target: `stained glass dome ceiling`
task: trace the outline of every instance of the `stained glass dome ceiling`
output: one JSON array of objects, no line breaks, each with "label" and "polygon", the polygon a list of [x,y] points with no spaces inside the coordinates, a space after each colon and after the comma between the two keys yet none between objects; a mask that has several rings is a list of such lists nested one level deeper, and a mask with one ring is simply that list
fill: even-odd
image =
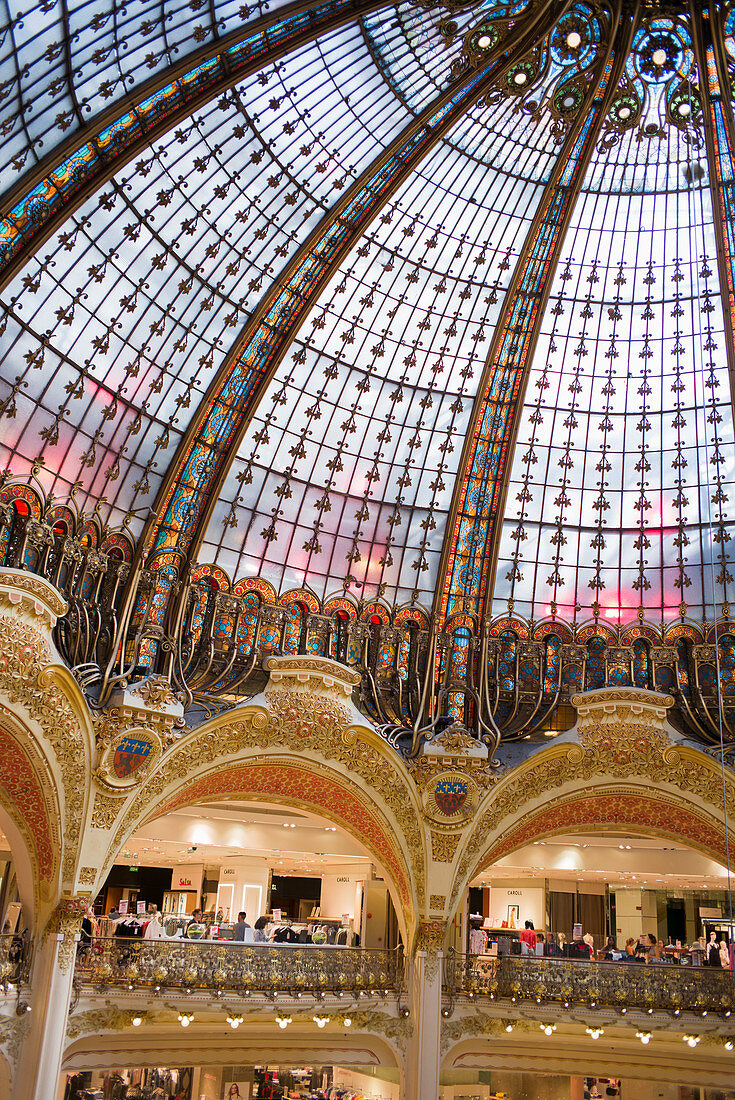
[{"label": "stained glass dome ceiling", "polygon": [[320,7],[191,3],[176,5],[45,4],[12,14],[2,39],[3,289],[0,458],[14,479],[36,480],[53,496],[146,543],[149,554],[216,564],[230,579],[262,576],[280,592],[305,585],[320,599],[332,594],[454,611],[608,621],[699,619],[728,604],[733,580],[730,502],[735,465],[731,386],[733,371],[733,16],[722,7],[611,4],[383,6],[337,0]]}]

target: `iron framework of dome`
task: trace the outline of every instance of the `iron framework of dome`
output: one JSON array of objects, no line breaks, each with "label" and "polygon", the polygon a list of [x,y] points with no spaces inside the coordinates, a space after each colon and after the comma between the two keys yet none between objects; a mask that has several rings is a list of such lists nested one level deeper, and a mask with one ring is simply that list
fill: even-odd
[{"label": "iron framework of dome", "polygon": [[367,0],[301,5],[63,3],[46,1],[12,16],[1,38],[0,113],[4,190],[0,232],[2,305],[0,560],[51,578],[70,602],[58,629],[59,648],[96,706],[121,683],[149,675],[165,676],[184,703],[188,723],[259,690],[270,654],[295,651],[331,656],[361,670],[360,704],[389,739],[408,754],[447,727],[496,749],[501,740],[545,737],[571,725],[569,701],[580,689],[627,684],[672,694],[678,727],[700,741],[735,748],[735,630],[731,627],[735,239],[735,10],[726,5],[579,2],[385,7]]}]

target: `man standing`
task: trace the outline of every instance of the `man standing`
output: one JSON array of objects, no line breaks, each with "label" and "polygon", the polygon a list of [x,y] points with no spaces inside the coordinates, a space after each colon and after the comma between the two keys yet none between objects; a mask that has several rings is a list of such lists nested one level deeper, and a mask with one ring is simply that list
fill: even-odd
[{"label": "man standing", "polygon": [[234,937],[235,941],[245,941],[246,937],[246,930],[252,927],[246,923],[246,913],[242,911],[238,913],[238,920],[235,926],[235,933]]}]

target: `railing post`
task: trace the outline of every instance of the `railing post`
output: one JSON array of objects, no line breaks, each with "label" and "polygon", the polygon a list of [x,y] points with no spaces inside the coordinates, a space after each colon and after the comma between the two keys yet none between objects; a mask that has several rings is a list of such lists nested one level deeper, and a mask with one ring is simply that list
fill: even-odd
[{"label": "railing post", "polygon": [[22,1019],[22,1044],[13,1076],[12,1100],[46,1100],[53,1093],[60,1075],[65,1045],[66,1029],[73,982],[76,945],[81,924],[82,911],[75,900],[60,902],[35,948],[30,977],[30,1010]]}]

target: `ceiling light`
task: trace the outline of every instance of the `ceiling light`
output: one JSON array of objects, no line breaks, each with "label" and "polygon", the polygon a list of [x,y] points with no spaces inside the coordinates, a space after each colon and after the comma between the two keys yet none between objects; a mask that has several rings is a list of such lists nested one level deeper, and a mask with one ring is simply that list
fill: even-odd
[{"label": "ceiling light", "polygon": [[142,1024],[142,1018],[137,1015],[132,1018],[132,1026],[137,1027]]},{"label": "ceiling light", "polygon": [[278,1024],[279,1028],[284,1029],[292,1022],[292,1018],[290,1016],[286,1016],[276,1015],[276,1023]]},{"label": "ceiling light", "polygon": [[546,1036],[551,1036],[556,1029],[556,1024],[540,1023],[540,1028]]},{"label": "ceiling light", "polygon": [[581,45],[581,35],[576,31],[572,31],[567,35],[566,42],[569,48],[576,49]]},{"label": "ceiling light", "polygon": [[696,1047],[696,1046],[700,1041],[700,1036],[696,1035],[686,1035],[686,1034],[682,1036],[683,1040],[692,1048]]},{"label": "ceiling light", "polygon": [[731,1051],[734,1049],[735,1045],[732,1040],[727,1040],[724,1045],[726,1050]]},{"label": "ceiling light", "polygon": [[513,1031],[513,1025],[512,1023],[508,1023],[505,1028],[506,1032],[510,1033],[511,1032]]},{"label": "ceiling light", "polygon": [[586,1032],[592,1039],[597,1040],[600,1036],[604,1034],[604,1029],[600,1027],[590,1027],[586,1027]]},{"label": "ceiling light", "polygon": [[346,1027],[350,1027],[352,1023],[352,1021],[350,1017],[345,1017],[343,1020],[343,1026]]},{"label": "ceiling light", "polygon": [[652,1036],[650,1032],[638,1031],[637,1030],[636,1035],[644,1045],[648,1045],[650,1041]]},{"label": "ceiling light", "polygon": [[179,1013],[178,1020],[182,1027],[188,1027],[194,1018],[193,1013]]},{"label": "ceiling light", "polygon": [[314,1015],[313,1020],[317,1025],[320,1029],[324,1028],[326,1024],[330,1022],[330,1017],[325,1015]]}]

